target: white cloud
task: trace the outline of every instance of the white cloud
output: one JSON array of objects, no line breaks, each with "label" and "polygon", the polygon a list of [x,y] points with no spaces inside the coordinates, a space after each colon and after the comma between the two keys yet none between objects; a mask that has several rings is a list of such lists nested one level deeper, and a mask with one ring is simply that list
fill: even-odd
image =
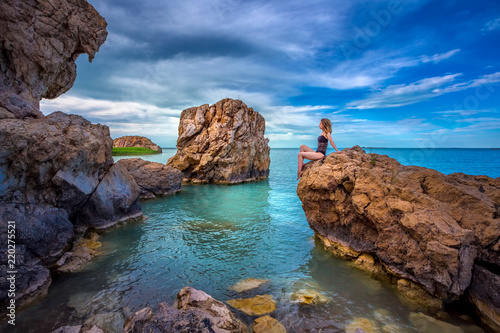
[{"label": "white cloud", "polygon": [[455,49],[444,53],[438,54],[436,54],[430,57],[423,55],[425,56],[421,56],[421,60],[423,63],[434,62],[432,63],[437,63],[443,60],[447,59],[451,57],[460,51],[460,49]]},{"label": "white cloud", "polygon": [[453,81],[462,74],[452,74],[447,76],[427,78],[409,84],[391,85],[379,91],[372,93],[365,99],[351,102],[347,104],[347,109],[363,109],[384,108],[397,107],[411,104],[431,98],[438,95],[435,91],[436,88]]},{"label": "white cloud", "polygon": [[496,18],[498,19],[492,20],[486,23],[482,29],[484,31],[489,31],[494,30],[499,27],[500,27],[500,18]]},{"label": "white cloud", "polygon": [[467,81],[456,83],[452,83],[459,77],[463,75],[460,73],[423,79],[409,84],[391,85],[378,91],[373,92],[364,99],[351,102],[346,105],[347,109],[361,109],[388,108],[404,106],[427,100],[444,94],[481,86],[485,86],[485,91],[480,93],[486,96],[495,90],[489,85],[500,81],[500,72],[492,74],[484,75],[479,78]]}]

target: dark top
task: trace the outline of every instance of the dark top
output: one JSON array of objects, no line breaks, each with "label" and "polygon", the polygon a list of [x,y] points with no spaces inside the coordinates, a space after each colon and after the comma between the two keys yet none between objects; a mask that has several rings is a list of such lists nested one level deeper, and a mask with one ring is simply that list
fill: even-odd
[{"label": "dark top", "polygon": [[326,155],[326,151],[328,146],[328,139],[322,135],[321,134],[318,138],[318,147],[316,151],[321,153],[324,155]]}]

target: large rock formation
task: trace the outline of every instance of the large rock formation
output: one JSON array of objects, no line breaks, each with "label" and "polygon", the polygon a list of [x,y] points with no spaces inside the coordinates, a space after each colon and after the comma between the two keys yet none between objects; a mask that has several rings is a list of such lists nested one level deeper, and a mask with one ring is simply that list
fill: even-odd
[{"label": "large rock formation", "polygon": [[172,166],[182,171],[186,180],[205,183],[209,182],[230,184],[264,179],[268,177],[270,162],[268,140],[264,138],[265,126],[265,120],[259,113],[248,107],[240,100],[224,99],[211,106],[207,104],[185,110],[181,113],[177,146],[177,154],[169,160],[167,165]]},{"label": "large rock formation", "polygon": [[[46,292],[51,282],[50,270],[72,245],[78,231],[78,236],[89,226],[97,228],[108,226],[121,220],[141,214],[138,198],[139,188],[126,169],[120,166],[112,167],[112,140],[107,127],[93,124],[79,116],[55,112],[45,118],[39,110],[40,98],[55,98],[70,89],[76,77],[75,61],[79,54],[87,53],[90,61],[106,38],[106,22],[86,0],[3,0],[0,5],[0,138],[0,237],[7,241],[8,230],[15,230],[15,264],[7,258],[8,243],[2,241],[0,248],[0,313],[6,311],[6,303],[10,300],[6,291],[12,286],[6,279],[7,270],[16,270],[15,292],[16,308]],[[82,227],[77,229],[75,223]]]},{"label": "large rock formation", "polygon": [[119,160],[116,164],[124,166],[133,177],[140,188],[140,198],[154,198],[158,196],[162,196],[174,193],[181,190],[181,185],[183,177],[180,171],[172,167],[155,162],[151,162],[138,158],[127,158]]},{"label": "large rock formation", "polygon": [[124,327],[124,333],[144,333],[148,332],[163,333],[186,332],[207,332],[244,333],[248,332],[247,327],[231,312],[227,306],[202,291],[189,287],[184,287],[178,294],[174,303],[171,307],[165,303],[160,303],[158,311],[154,314],[151,308],[147,307],[140,310],[127,320]]},{"label": "large rock formation", "polygon": [[106,29],[107,23],[91,5],[86,0],[48,0],[40,1],[16,0],[1,0],[0,5],[0,79],[0,108],[4,108],[20,118],[31,116],[40,117],[39,104],[41,98],[54,98],[69,90],[72,86],[76,78],[76,60],[81,53],[88,53],[90,62],[106,39],[107,35]]},{"label": "large rock formation", "polygon": [[470,286],[470,297],[487,324],[493,327],[500,324],[500,299],[498,274],[500,265],[500,178],[494,179],[484,176],[471,176],[460,173],[445,175],[434,170],[413,166],[403,166],[395,160],[384,155],[367,154],[357,146],[327,156],[324,160],[307,163],[297,188],[308,222],[316,234],[331,251],[345,258],[356,259],[365,254],[373,256],[372,271],[383,271],[399,279],[398,284],[403,289],[415,284],[423,288],[427,294],[440,299],[458,299]]},{"label": "large rock formation", "polygon": [[[113,166],[112,152],[112,140],[107,126],[92,124],[80,116],[56,112],[45,117],[20,119],[16,118],[8,118],[0,120],[0,172],[0,237],[7,239],[8,221],[14,221],[16,230],[16,249],[17,269],[23,273],[18,275],[19,286],[16,295],[20,303],[39,294],[44,294],[50,282],[50,275],[47,270],[70,248],[75,236],[75,222],[84,227],[105,227],[125,219],[142,215],[139,203],[139,188],[126,169],[120,166]],[[7,260],[5,253],[7,246],[6,242],[2,242],[1,274],[5,274]],[[0,304],[3,311],[7,294],[2,292]],[[2,278],[0,284],[3,290],[6,280]]]},{"label": "large rock formation", "polygon": [[162,148],[147,138],[142,136],[123,136],[113,140],[113,147],[141,147],[150,149],[156,151],[160,153],[162,152]]}]

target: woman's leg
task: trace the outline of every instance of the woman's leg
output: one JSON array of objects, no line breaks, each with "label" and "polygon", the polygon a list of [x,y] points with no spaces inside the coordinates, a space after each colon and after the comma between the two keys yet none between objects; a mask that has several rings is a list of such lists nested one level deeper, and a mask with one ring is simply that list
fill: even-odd
[{"label": "woman's leg", "polygon": [[[302,168],[304,164],[303,160],[305,159],[314,160],[318,160],[323,158],[325,156],[321,153],[312,151],[308,151],[306,152],[299,152],[298,155],[298,164],[297,181],[301,176],[302,172]],[[301,148],[302,150],[302,145]]]},{"label": "woman's leg", "polygon": [[300,148],[300,152],[313,152],[315,151],[306,145],[301,145]]}]

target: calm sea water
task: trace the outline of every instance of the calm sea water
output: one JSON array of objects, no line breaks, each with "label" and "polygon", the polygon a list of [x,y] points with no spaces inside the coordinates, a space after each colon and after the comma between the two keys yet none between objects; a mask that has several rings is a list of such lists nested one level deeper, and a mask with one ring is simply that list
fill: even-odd
[{"label": "calm sea water", "polygon": [[[330,255],[314,239],[296,193],[296,149],[271,149],[270,178],[265,181],[230,186],[218,185],[186,185],[181,192],[167,197],[142,202],[143,213],[149,218],[145,221],[125,224],[103,233],[100,240],[103,244],[100,254],[80,272],[55,278],[47,296],[24,310],[18,310],[16,327],[2,325],[2,332],[48,332],[62,325],[82,323],[86,318],[99,313],[122,312],[130,314],[146,306],[156,310],[159,302],[173,303],[176,293],[186,285],[201,289],[221,301],[267,293],[277,301],[277,309],[272,315],[286,326],[288,332],[344,332],[344,327],[357,317],[368,318],[380,327],[391,323],[398,332],[417,332],[408,319],[412,308],[401,302],[390,284],[372,279],[369,275]],[[445,173],[460,172],[500,177],[500,150],[443,149],[431,151],[404,149],[371,149],[375,153],[386,154],[408,164],[428,166]],[[290,300],[292,292],[305,288],[319,291],[332,300],[328,303],[314,306],[302,306]],[[239,294],[227,288],[239,281],[250,277],[271,280],[258,289]],[[163,154],[141,156],[145,159],[165,163],[176,151],[172,149],[165,149]],[[453,312],[448,314],[450,322],[460,325],[469,324]],[[249,325],[255,319],[235,310],[238,316]]]}]

